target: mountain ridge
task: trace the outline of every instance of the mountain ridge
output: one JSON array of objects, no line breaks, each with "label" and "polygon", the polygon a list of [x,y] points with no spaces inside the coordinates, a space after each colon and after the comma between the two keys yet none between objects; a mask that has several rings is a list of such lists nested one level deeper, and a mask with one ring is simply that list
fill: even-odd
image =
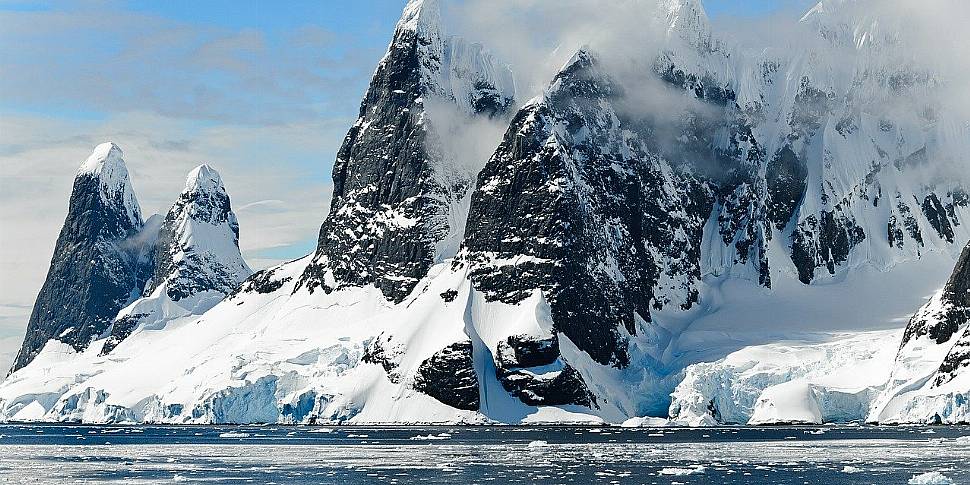
[{"label": "mountain ridge", "polygon": [[[334,163],[334,195],[313,255],[250,275],[240,256],[236,273],[202,285],[216,293],[202,305],[168,311],[195,291],[152,279],[151,294],[121,313],[100,354],[94,349],[65,350],[55,342],[37,365],[0,386],[0,418],[185,423],[254,422],[622,422],[644,416],[664,416],[685,424],[809,422],[863,420],[881,401],[885,383],[850,379],[830,364],[834,354],[865,367],[885,361],[884,343],[899,336],[890,332],[866,334],[916,307],[920,295],[899,292],[904,283],[928,292],[937,282],[918,266],[944,267],[968,241],[969,200],[960,179],[944,177],[935,169],[960,153],[943,135],[952,120],[929,95],[940,80],[888,57],[833,69],[842,50],[837,45],[811,53],[743,52],[714,33],[699,2],[661,2],[658,22],[669,26],[658,50],[624,65],[621,53],[582,48],[560,69],[540,95],[518,106],[514,76],[486,48],[445,32],[437,1],[409,1]],[[229,261],[238,256],[238,230],[217,177],[201,167],[189,177],[184,200],[204,199],[219,225]],[[456,130],[484,121],[508,124],[491,155],[478,160],[451,147]],[[182,195],[163,223],[152,264],[172,275],[167,240],[177,241]],[[962,369],[965,351],[955,346],[945,374]],[[130,375],[143,367],[163,369],[136,383]],[[70,383],[36,376],[65,368]],[[807,408],[777,410],[793,396]],[[794,335],[808,343],[793,347],[780,344]],[[200,196],[193,182],[214,182]],[[203,274],[212,265],[202,262],[190,273]],[[782,356],[805,355],[795,364]],[[899,301],[884,302],[886,289]]]}]

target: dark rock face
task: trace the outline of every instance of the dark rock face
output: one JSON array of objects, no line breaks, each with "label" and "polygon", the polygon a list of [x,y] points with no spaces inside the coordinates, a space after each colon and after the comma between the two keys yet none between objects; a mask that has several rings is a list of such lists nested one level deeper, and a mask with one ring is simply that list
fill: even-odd
[{"label": "dark rock face", "polygon": [[923,200],[922,207],[923,212],[929,222],[940,237],[948,242],[952,243],[954,239],[954,233],[946,210],[936,194],[931,193]]},{"label": "dark rock face", "polygon": [[495,360],[497,378],[506,390],[526,404],[533,405],[563,405],[572,404],[590,407],[595,404],[595,398],[589,391],[580,374],[573,368],[559,361],[559,344],[557,338],[540,339],[525,335],[511,336],[499,343]]},{"label": "dark rock face", "polygon": [[558,343],[557,338],[539,339],[525,335],[510,336],[504,341],[500,342],[497,350],[496,365],[505,368],[525,368],[549,365],[555,362],[559,356]]},{"label": "dark rock face", "polygon": [[427,359],[420,365],[414,380],[413,388],[432,397],[445,404],[461,410],[477,411],[480,406],[479,382],[474,368],[473,349],[471,341],[466,341],[453,344],[439,351]]},{"label": "dark rock face", "polygon": [[800,223],[792,235],[791,257],[797,268],[799,280],[808,285],[814,278],[816,268],[824,266],[831,274],[835,274],[836,266],[845,262],[852,248],[863,241],[866,236],[862,228],[857,225],[854,219],[841,213],[840,208],[836,205],[836,212],[822,211],[819,218],[812,214]]},{"label": "dark rock face", "polygon": [[933,386],[940,386],[949,382],[955,378],[964,369],[970,365],[970,333],[964,332],[960,338],[949,351],[940,366],[933,382]]},{"label": "dark rock face", "polygon": [[970,244],[962,252],[952,273],[943,290],[941,301],[942,305],[933,309],[928,315],[921,312],[917,313],[910,321],[904,333],[901,347],[905,346],[909,341],[927,334],[935,343],[940,344],[950,341],[960,328],[970,320]]},{"label": "dark rock face", "polygon": [[277,277],[277,273],[281,267],[276,267],[259,271],[250,276],[231,293],[229,299],[241,293],[250,293],[267,294],[272,293],[280,289],[287,283],[292,280],[292,277]]},{"label": "dark rock face", "polygon": [[736,93],[730,88],[722,85],[710,76],[701,76],[685,71],[677,66],[672,59],[663,56],[658,61],[657,69],[662,80],[681,89],[693,92],[698,99],[706,100],[716,105],[725,106],[736,101]]},{"label": "dark rock face", "polygon": [[938,344],[947,342],[956,336],[958,337],[939,367],[934,382],[935,387],[949,382],[970,365],[970,326],[959,332],[970,320],[970,244],[963,251],[943,291],[942,299],[943,305],[933,316],[931,325],[920,312],[914,316],[904,334],[903,347],[910,340],[921,335],[926,334]]},{"label": "dark rock face", "polygon": [[111,332],[104,344],[101,351],[100,355],[107,355],[113,350],[125,339],[131,335],[138,326],[142,319],[150,315],[142,312],[136,314],[126,315],[117,319],[112,323]]},{"label": "dark rock face", "polygon": [[768,205],[768,216],[778,230],[783,230],[794,215],[801,201],[806,189],[807,170],[802,162],[798,158],[790,146],[785,146],[767,166],[766,175],[767,186],[771,199]]},{"label": "dark rock face", "polygon": [[[504,82],[511,86],[511,79],[492,79],[488,73],[498,70],[481,47],[468,44],[456,38],[444,38],[431,23],[438,14],[435,2],[412,2],[397,29],[388,53],[378,67],[362,103],[358,121],[349,131],[338,153],[333,173],[334,190],[330,213],[321,228],[316,256],[298,283],[297,288],[332,290],[345,286],[375,285],[390,301],[399,302],[407,296],[436,260],[436,245],[449,234],[448,206],[464,199],[475,174],[452,176],[442,173],[442,164],[447,164],[437,148],[433,124],[426,105],[437,100],[466,110],[466,115],[495,116],[505,114],[513,100],[498,83]],[[453,91],[454,85],[468,85],[468,91]]]},{"label": "dark rock face", "polygon": [[552,372],[547,375],[537,375],[524,370],[517,370],[497,369],[497,375],[504,388],[524,403],[535,406],[578,405],[588,407],[596,407],[595,397],[589,392],[585,383],[578,371],[567,365],[560,370]]},{"label": "dark rock face", "polygon": [[[473,196],[462,258],[470,267],[470,278],[487,299],[517,304],[539,288],[550,304],[555,327],[599,363],[621,367],[628,365],[627,342],[622,333],[636,334],[635,313],[649,320],[651,305],[663,306],[675,298],[687,308],[698,298],[692,284],[699,275],[698,263],[702,228],[711,208],[711,196],[702,185],[690,180],[668,183],[657,160],[647,152],[644,143],[623,139],[621,122],[608,107],[620,89],[600,71],[593,57],[583,51],[555,79],[554,87],[541,102],[527,106],[515,116],[505,138],[481,174]],[[667,279],[666,287],[657,291],[661,278]],[[621,155],[628,149],[634,157]]]},{"label": "dark rock face", "polygon": [[[897,204],[897,208],[901,218],[903,226],[908,234],[916,241],[919,246],[923,246],[924,244],[922,233],[920,229],[919,224],[908,204],[900,200]],[[902,247],[902,242],[901,231],[897,231],[893,240],[898,242],[897,247]],[[890,222],[891,225],[895,224],[898,228],[898,220],[897,222],[894,215]],[[898,194],[896,199],[899,199]]]},{"label": "dark rock face", "polygon": [[135,297],[139,295],[145,281],[139,278],[146,273],[138,267],[140,247],[135,239],[143,224],[138,206],[131,193],[120,149],[113,145],[103,154],[98,171],[80,172],[75,180],[66,219],[57,241],[47,278],[37,298],[29,321],[25,340],[11,370],[17,370],[28,364],[50,339],[57,339],[80,351],[85,349],[92,340],[105,332],[118,312]]}]

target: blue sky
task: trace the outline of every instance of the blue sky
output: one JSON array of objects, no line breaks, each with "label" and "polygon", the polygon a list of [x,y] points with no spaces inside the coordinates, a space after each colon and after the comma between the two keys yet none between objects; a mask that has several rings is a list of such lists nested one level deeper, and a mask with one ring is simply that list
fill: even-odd
[{"label": "blue sky", "polygon": [[754,17],[773,13],[785,10],[792,10],[803,11],[810,7],[814,2],[810,0],[704,0],[704,6],[709,16],[713,19],[728,17]]},{"label": "blue sky", "polygon": [[[0,253],[0,362],[6,349],[17,347],[35,295],[42,284],[64,213],[75,169],[96,144],[110,139],[122,146],[144,214],[166,211],[181,188],[186,173],[199,163],[207,162],[221,171],[240,221],[242,253],[255,268],[310,253],[330,201],[330,171],[337,148],[353,120],[372,71],[385,50],[404,0],[166,0],[114,0],[40,1],[0,0]],[[705,5],[715,22],[762,16],[780,9],[805,10],[808,0],[705,0]]]}]

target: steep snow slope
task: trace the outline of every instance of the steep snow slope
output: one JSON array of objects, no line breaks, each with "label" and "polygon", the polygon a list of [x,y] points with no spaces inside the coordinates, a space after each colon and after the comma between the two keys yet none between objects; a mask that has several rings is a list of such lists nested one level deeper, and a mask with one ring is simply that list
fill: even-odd
[{"label": "steep snow slope", "polygon": [[970,421],[970,410],[966,405],[970,392],[970,379],[967,370],[970,340],[966,330],[970,319],[970,245],[964,249],[946,285],[929,300],[911,319],[902,338],[887,386],[875,404],[869,416],[872,421],[887,422],[962,423]]}]

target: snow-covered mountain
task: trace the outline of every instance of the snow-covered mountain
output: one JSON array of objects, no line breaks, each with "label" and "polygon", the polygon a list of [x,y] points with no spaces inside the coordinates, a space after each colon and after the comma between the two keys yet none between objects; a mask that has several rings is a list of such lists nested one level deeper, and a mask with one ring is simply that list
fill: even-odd
[{"label": "snow-covered mountain", "polygon": [[21,369],[32,361],[48,341],[55,339],[79,351],[84,350],[92,340],[106,331],[119,310],[138,297],[150,272],[143,258],[143,240],[139,237],[144,223],[131,185],[121,149],[113,143],[105,143],[96,147],[94,151],[81,165],[76,176],[66,219],[57,242],[48,276],[34,305],[23,346],[11,370]]},{"label": "snow-covered mountain", "polygon": [[[73,324],[71,328],[52,335],[33,352],[26,368],[14,373],[2,384],[14,392],[12,401],[0,396],[5,418],[34,419],[46,413],[61,394],[70,390],[72,384],[95,375],[100,371],[85,365],[85,356],[116,364],[122,360],[105,357],[131,336],[160,331],[185,319],[193,320],[220,301],[252,273],[242,258],[238,246],[238,225],[219,174],[204,164],[190,172],[183,192],[164,218],[154,215],[143,223],[120,148],[111,142],[99,145],[79,169],[68,217],[57,247],[45,290],[38,297],[37,308],[54,301],[66,312],[73,291],[81,290],[96,303],[112,303],[110,308],[93,306],[102,313],[92,315],[86,312],[41,314],[29,324],[38,333],[55,325]],[[72,272],[64,273],[65,261],[74,263],[66,267],[76,271],[79,266],[92,273],[90,289]],[[103,272],[113,276],[114,287],[100,283],[97,276]],[[75,398],[61,403],[61,413],[68,413]],[[38,380],[33,372],[40,368],[46,377]],[[81,264],[76,259],[79,251],[87,251]],[[30,390],[26,400],[16,394],[25,389]],[[94,233],[84,232],[93,226]],[[105,228],[104,221],[114,224]]]},{"label": "snow-covered mountain", "polygon": [[121,311],[113,321],[108,338],[101,350],[101,354],[107,354],[139,328],[161,328],[170,320],[188,315],[200,315],[222,300],[253,272],[242,258],[238,245],[239,227],[219,173],[205,164],[190,171],[183,191],[164,218],[153,242],[154,272],[142,292],[143,297]]},{"label": "snow-covered mountain", "polygon": [[[869,15],[860,0],[824,1],[800,19],[807,39],[785,49],[750,49],[719,35],[696,0],[656,1],[657,45],[621,52],[592,43],[573,54],[538,97],[516,100],[514,74],[483,47],[446,32],[437,0],[411,0],[407,6],[334,163],[334,197],[313,255],[250,275],[236,244],[239,232],[217,173],[203,166],[194,171],[148,252],[132,260],[151,267],[141,299],[112,314],[77,347],[47,331],[32,344],[37,358],[0,385],[0,419],[184,422],[449,422],[620,421],[656,415],[687,424],[926,420],[925,410],[960,399],[964,361],[961,263],[947,288],[913,319],[895,356],[904,320],[939,286],[966,242],[970,201],[961,172],[970,139],[967,122],[937,95],[949,80],[908,51],[901,25]],[[484,126],[504,125],[504,136],[493,136]],[[492,143],[484,154],[468,142]]]}]

